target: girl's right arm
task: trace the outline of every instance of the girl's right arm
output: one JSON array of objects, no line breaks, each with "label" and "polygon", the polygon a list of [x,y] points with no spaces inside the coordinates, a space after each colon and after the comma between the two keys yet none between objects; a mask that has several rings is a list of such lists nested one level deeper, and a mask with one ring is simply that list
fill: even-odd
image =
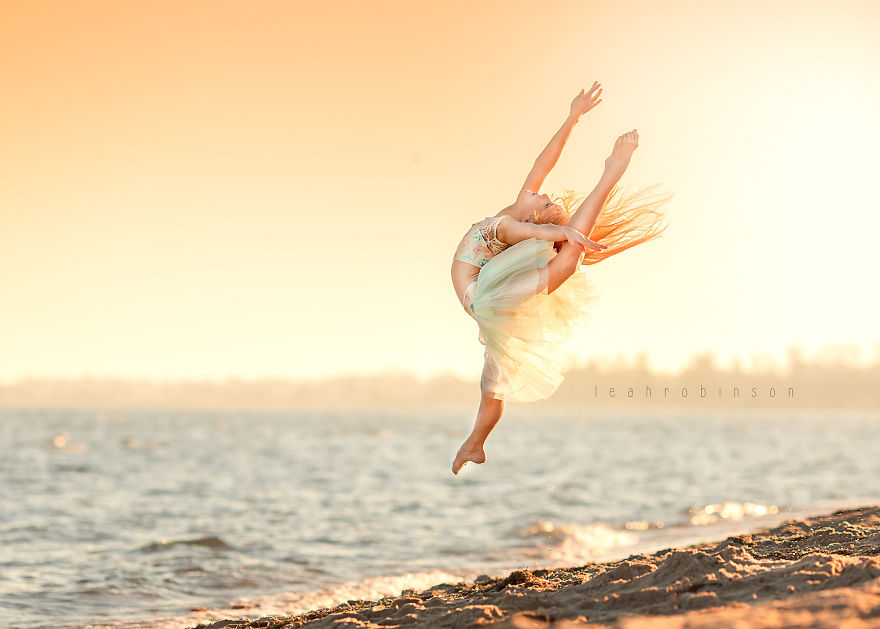
[{"label": "girl's right arm", "polygon": [[533,238],[554,242],[567,241],[582,248],[588,248],[598,250],[608,248],[587,238],[583,234],[571,227],[554,224],[537,224],[518,221],[510,216],[506,216],[496,225],[496,238],[502,242],[513,245],[528,239]]}]

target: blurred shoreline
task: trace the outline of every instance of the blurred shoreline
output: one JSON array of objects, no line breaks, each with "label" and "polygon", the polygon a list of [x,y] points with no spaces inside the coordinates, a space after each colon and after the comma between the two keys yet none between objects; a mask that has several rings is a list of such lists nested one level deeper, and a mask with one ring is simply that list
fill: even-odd
[{"label": "blurred shoreline", "polygon": [[[328,408],[385,409],[415,408],[452,409],[471,408],[479,399],[478,379],[469,380],[448,373],[422,378],[407,372],[388,372],[375,375],[348,375],[309,381],[279,378],[199,380],[160,380],[86,376],[79,378],[28,377],[0,383],[0,408],[167,408],[190,409],[314,409]],[[631,408],[750,408],[773,409],[811,408],[880,409],[880,362],[860,366],[844,356],[823,356],[807,362],[797,351],[790,351],[787,366],[745,369],[736,364],[728,369],[718,367],[712,354],[697,355],[686,368],[669,374],[650,369],[644,354],[632,362],[593,362],[564,372],[565,380],[551,398],[526,405],[536,409],[583,407],[624,409]]]}]

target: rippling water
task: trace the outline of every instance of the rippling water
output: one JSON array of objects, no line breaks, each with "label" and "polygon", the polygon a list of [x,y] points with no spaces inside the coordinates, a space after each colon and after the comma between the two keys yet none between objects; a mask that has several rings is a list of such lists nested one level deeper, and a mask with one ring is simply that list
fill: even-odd
[{"label": "rippling water", "polygon": [[457,478],[449,472],[452,457],[472,423],[471,413],[409,414],[329,412],[0,411],[0,625],[14,627],[81,627],[89,622],[183,616],[193,607],[219,607],[260,595],[287,593],[281,600],[330,604],[325,594],[335,590],[343,601],[362,583],[367,594],[433,585],[446,577],[497,574],[519,567],[545,567],[612,558],[726,535],[734,526],[742,530],[798,512],[880,502],[880,416],[875,412],[838,411],[785,413],[537,412],[512,405],[487,444],[488,464],[467,466]]}]

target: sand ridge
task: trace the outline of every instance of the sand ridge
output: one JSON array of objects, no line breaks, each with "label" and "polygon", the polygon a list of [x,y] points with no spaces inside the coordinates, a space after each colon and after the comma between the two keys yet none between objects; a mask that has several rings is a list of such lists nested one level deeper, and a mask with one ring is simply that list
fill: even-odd
[{"label": "sand ridge", "polygon": [[479,577],[472,583],[440,584],[421,592],[407,591],[402,596],[372,601],[351,601],[344,605],[289,617],[269,616],[254,620],[224,620],[198,625],[197,629],[380,628],[395,627],[561,629],[612,627],[623,629],[680,629],[721,627],[778,628],[786,627],[845,628],[880,627],[880,506],[871,506],[800,520],[711,543],[630,556],[620,561],[546,570],[516,570],[503,578]]}]

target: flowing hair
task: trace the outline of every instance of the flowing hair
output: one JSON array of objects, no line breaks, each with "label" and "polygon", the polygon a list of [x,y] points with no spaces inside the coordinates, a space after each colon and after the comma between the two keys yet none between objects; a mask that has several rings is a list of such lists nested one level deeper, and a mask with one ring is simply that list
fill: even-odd
[{"label": "flowing hair", "polygon": [[[663,206],[673,197],[674,193],[660,194],[661,184],[648,185],[631,192],[628,187],[624,190],[616,183],[606,198],[590,234],[586,234],[588,238],[598,243],[606,245],[607,249],[599,251],[587,249],[582,264],[595,264],[634,246],[659,237],[668,226],[665,222],[665,216],[662,211]],[[555,196],[554,205],[534,217],[536,223],[552,223],[565,225],[577,209],[585,196],[567,189],[561,196]]]}]

